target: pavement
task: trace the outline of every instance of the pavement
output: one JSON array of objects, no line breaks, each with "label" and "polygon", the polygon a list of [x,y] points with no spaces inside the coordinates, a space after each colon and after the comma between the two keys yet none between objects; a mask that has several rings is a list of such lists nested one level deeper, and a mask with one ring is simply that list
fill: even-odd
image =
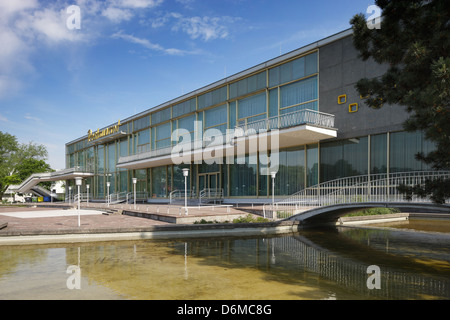
[{"label": "pavement", "polygon": [[[292,222],[244,223],[228,223],[194,224],[194,222],[204,219],[217,222],[225,220],[230,221],[238,216],[248,216],[248,211],[234,210],[228,207],[213,208],[209,207],[201,208],[191,208],[187,216],[176,207],[144,206],[111,210],[113,208],[85,208],[78,210],[60,205],[54,205],[54,207],[43,206],[25,207],[8,207],[0,206],[0,245],[16,245],[108,241],[131,240],[158,239],[170,240],[184,238],[262,235],[291,233],[299,226]],[[163,219],[168,219],[175,222],[168,222]],[[78,226],[78,218],[80,218],[80,226]]]},{"label": "pavement", "polygon": [[26,232],[30,233],[34,231],[39,232],[46,231],[53,232],[59,230],[71,230],[75,229],[84,230],[107,230],[115,229],[117,230],[135,228],[143,228],[158,225],[167,225],[168,223],[154,220],[123,215],[105,215],[103,210],[80,210],[80,227],[78,227],[78,210],[70,209],[49,208],[11,207],[0,207],[0,226],[7,223],[7,227],[0,230],[0,236],[20,232]]},{"label": "pavement", "polygon": [[[0,236],[23,234],[35,234],[52,233],[68,231],[84,232],[88,233],[105,231],[112,232],[120,232],[136,230],[157,226],[191,225],[195,222],[203,219],[215,221],[231,220],[239,216],[246,216],[248,212],[225,207],[219,208],[206,207],[202,208],[190,208],[188,216],[178,206],[150,205],[140,205],[135,208],[131,205],[119,205],[107,207],[93,204],[91,208],[82,208],[78,210],[64,204],[20,206],[0,206]],[[78,228],[78,215],[80,215],[80,225]],[[116,210],[117,214],[112,214],[110,210]]]}]

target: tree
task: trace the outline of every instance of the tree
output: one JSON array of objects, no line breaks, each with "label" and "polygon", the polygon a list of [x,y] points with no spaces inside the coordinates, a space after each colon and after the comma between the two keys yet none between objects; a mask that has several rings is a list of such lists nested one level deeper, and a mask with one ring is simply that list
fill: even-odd
[{"label": "tree", "polygon": [[[375,3],[382,11],[382,20],[380,29],[369,28],[363,14],[355,15],[350,22],[354,31],[353,42],[363,60],[372,59],[378,63],[388,65],[388,70],[382,77],[373,79],[362,79],[357,83],[356,88],[362,96],[369,96],[365,103],[371,108],[381,108],[385,104],[405,106],[410,116],[404,124],[405,131],[423,130],[427,139],[435,143],[436,149],[428,154],[417,154],[416,158],[428,164],[435,170],[450,169],[450,57],[450,7],[447,0],[430,0],[426,1],[416,0],[405,1],[393,0],[379,0]],[[423,185],[401,188],[408,198],[415,194],[424,197],[429,197],[436,203],[444,203],[450,196],[450,179],[442,179],[438,181],[428,181]]]},{"label": "tree", "polygon": [[37,160],[37,161],[45,159],[47,156],[47,151],[45,146],[35,144],[31,142],[27,144],[22,144],[18,142],[16,137],[7,133],[0,132],[0,200],[1,200],[5,192],[10,185],[20,183],[22,180],[19,173],[20,168],[24,169],[24,165],[31,159]]}]

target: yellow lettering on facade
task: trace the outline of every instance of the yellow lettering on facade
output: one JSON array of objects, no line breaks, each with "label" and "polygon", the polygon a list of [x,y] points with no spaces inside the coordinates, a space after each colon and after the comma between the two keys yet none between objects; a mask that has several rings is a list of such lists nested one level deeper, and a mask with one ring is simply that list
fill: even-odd
[{"label": "yellow lettering on facade", "polygon": [[98,130],[94,132],[91,130],[88,131],[88,141],[94,141],[100,138],[119,132],[120,123],[120,119],[117,124],[111,127],[109,127],[100,131],[100,129],[96,129]]}]

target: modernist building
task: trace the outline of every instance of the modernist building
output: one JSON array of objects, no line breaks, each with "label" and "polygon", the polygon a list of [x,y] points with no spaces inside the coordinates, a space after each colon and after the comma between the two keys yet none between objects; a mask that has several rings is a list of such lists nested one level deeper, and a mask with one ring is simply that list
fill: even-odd
[{"label": "modernist building", "polygon": [[[422,132],[408,133],[403,130],[402,124],[408,116],[403,107],[387,105],[377,111],[367,107],[355,88],[356,82],[363,77],[371,78],[381,76],[386,69],[372,61],[362,62],[352,42],[352,30],[346,30],[187,94],[98,130],[93,130],[77,139],[66,144],[66,168],[81,167],[94,174],[83,180],[82,193],[88,184],[93,198],[104,199],[107,194],[133,191],[133,178],[137,178],[136,190],[147,193],[149,201],[167,201],[173,191],[185,189],[182,168],[190,168],[186,186],[194,199],[204,189],[223,189],[225,202],[246,201],[270,201],[272,194],[272,177],[267,172],[269,155],[277,155],[278,163],[276,172],[274,193],[276,197],[282,197],[319,183],[344,177],[370,174],[426,170],[425,165],[415,159],[415,153],[431,151],[433,144],[425,140]],[[178,142],[191,140],[192,151],[184,153],[185,164],[174,163],[173,151]],[[243,129],[244,137],[225,137],[227,130]],[[224,133],[224,139],[207,139],[207,132]],[[255,148],[251,146],[262,146],[262,134],[267,136],[267,148]],[[244,141],[245,152],[237,152],[239,141]],[[279,138],[277,148],[269,142],[275,135]],[[177,129],[185,129],[173,139],[171,134]],[[215,152],[205,152],[208,146],[214,148]],[[72,179],[67,185],[75,186]],[[207,161],[215,157],[218,162]]]}]

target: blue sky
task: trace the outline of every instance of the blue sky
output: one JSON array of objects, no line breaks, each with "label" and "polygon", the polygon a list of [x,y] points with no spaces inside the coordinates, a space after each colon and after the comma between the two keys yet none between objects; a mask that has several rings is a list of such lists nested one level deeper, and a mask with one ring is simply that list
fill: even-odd
[{"label": "blue sky", "polygon": [[[47,162],[55,169],[65,168],[65,143],[80,137],[88,131],[107,126],[130,116],[263,62],[349,28],[349,21],[355,13],[365,13],[372,0],[315,1],[267,0],[76,0],[53,1],[32,0],[0,0],[0,116],[0,131],[15,135],[21,143],[32,142],[45,145],[49,153]],[[67,21],[73,12],[66,13],[71,4],[80,8],[80,29],[67,28]]]}]

